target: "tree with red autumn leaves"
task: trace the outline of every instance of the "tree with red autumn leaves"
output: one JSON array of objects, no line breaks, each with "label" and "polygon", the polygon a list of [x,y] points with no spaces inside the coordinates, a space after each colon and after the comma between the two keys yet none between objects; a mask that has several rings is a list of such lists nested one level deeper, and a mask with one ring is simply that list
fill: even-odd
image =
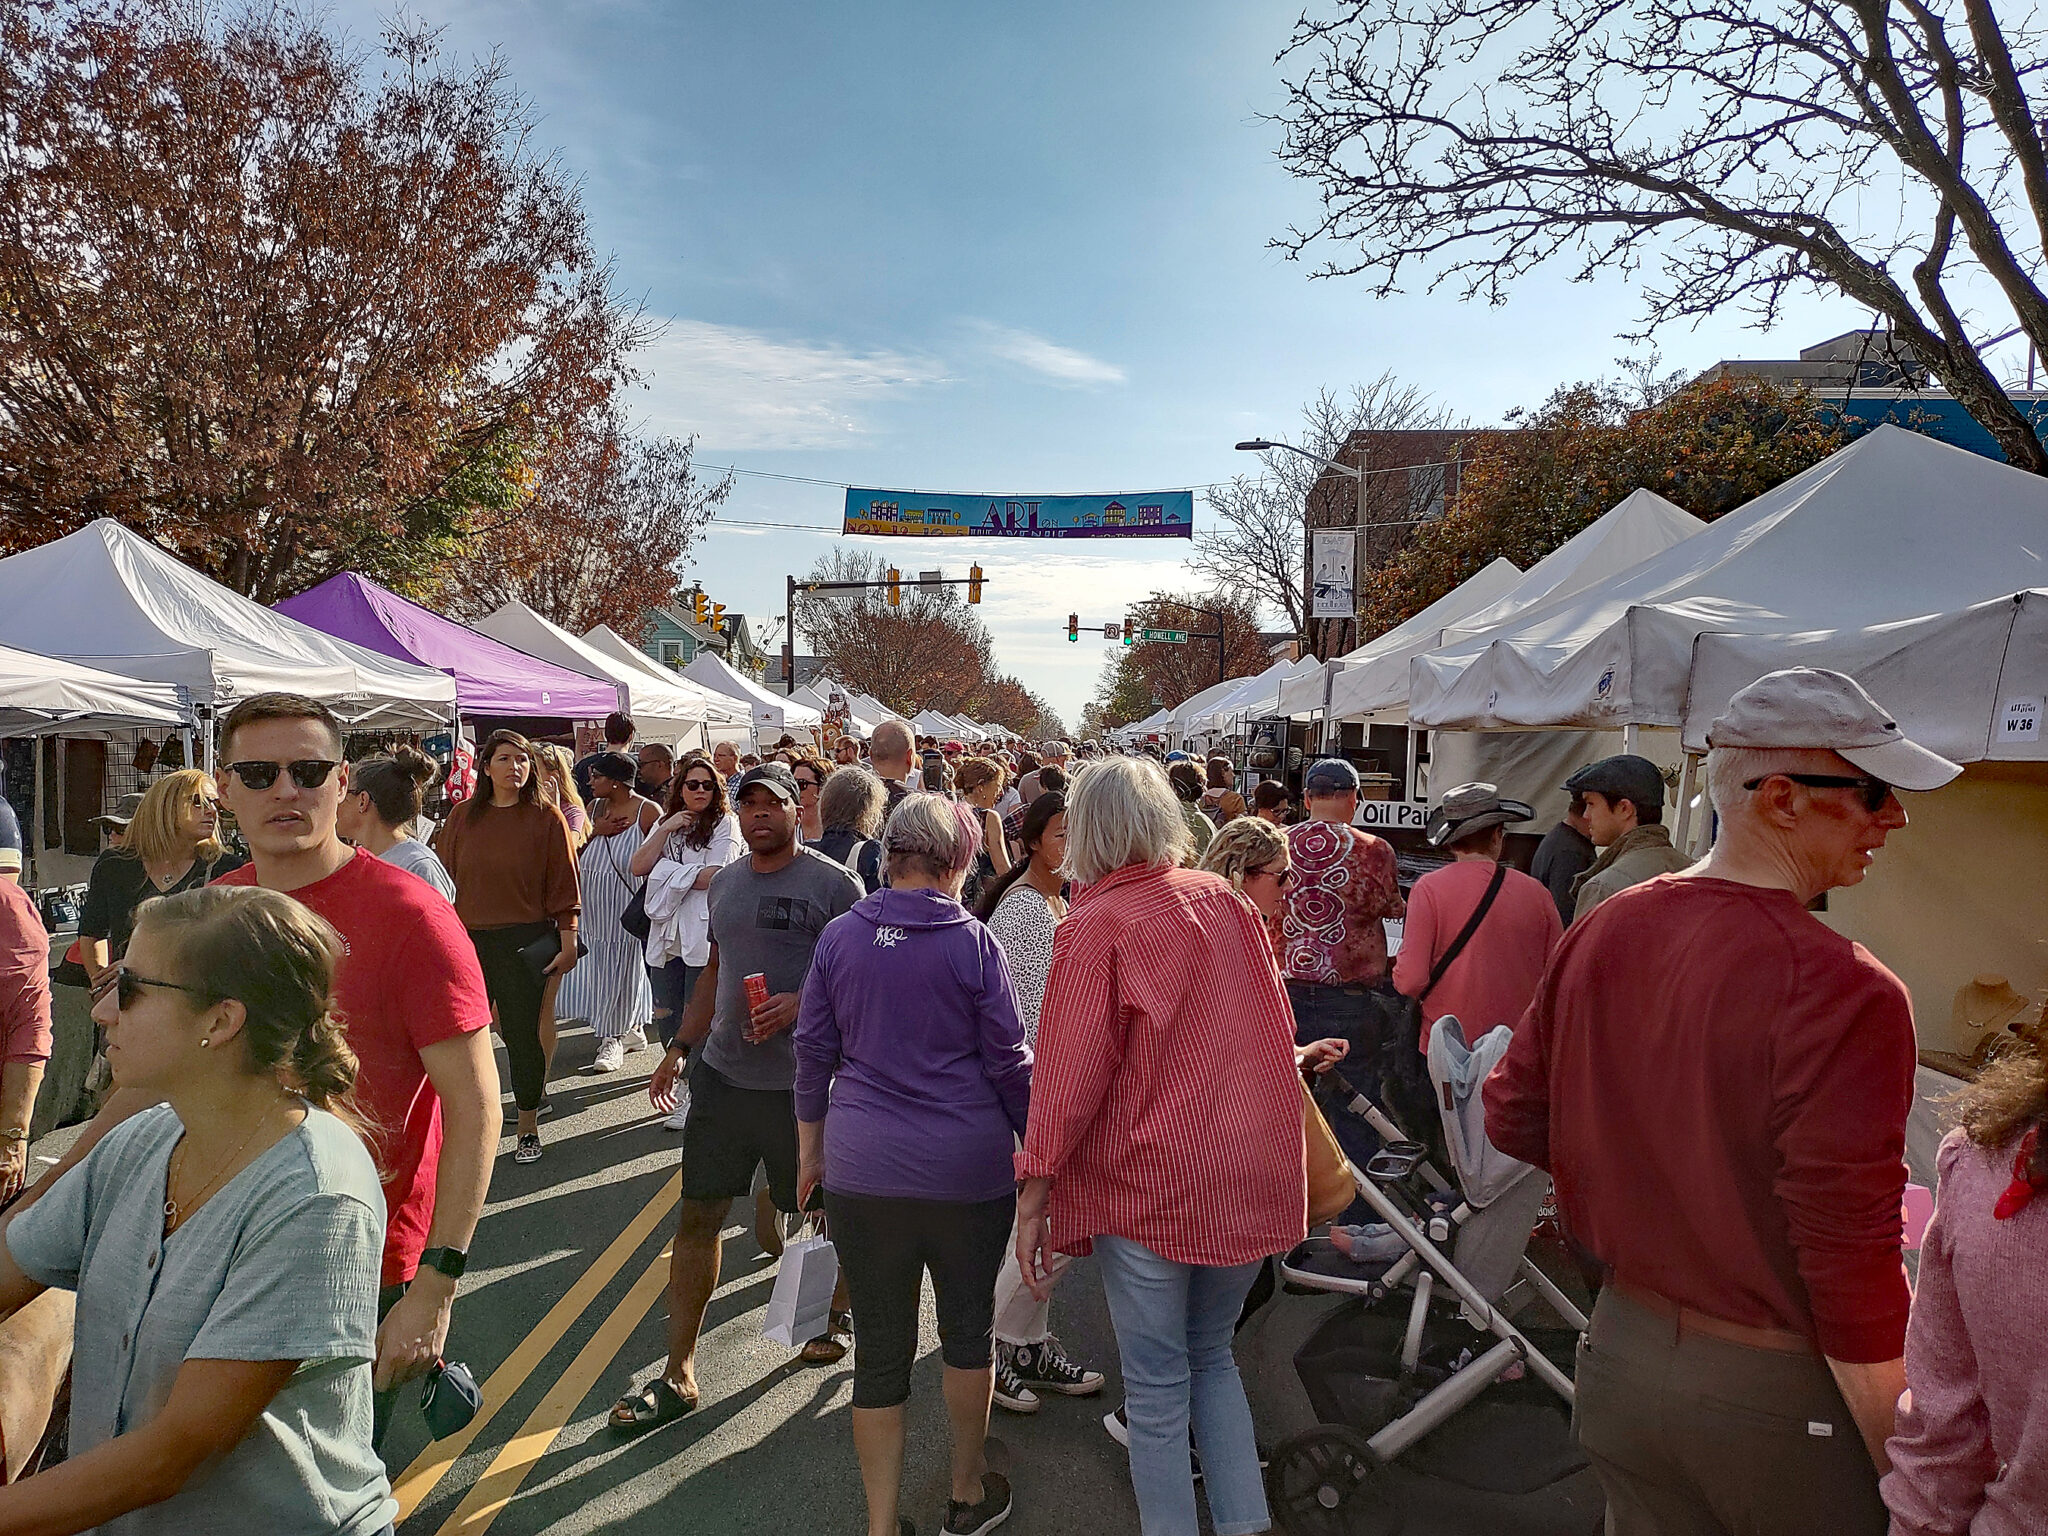
[{"label": "tree with red autumn leaves", "polygon": [[1712,521],[1828,456],[1848,440],[1840,419],[1819,398],[1756,378],[1730,377],[1685,385],[1647,408],[1637,408],[1620,386],[1587,383],[1560,389],[1536,412],[1509,418],[1513,430],[1476,437],[1457,498],[1441,520],[1421,526],[1394,557],[1364,573],[1359,596],[1361,635],[1381,634],[1426,607],[1500,556],[1525,569],[1607,512],[1633,490],[1644,486],[1705,521]]},{"label": "tree with red autumn leaves", "polygon": [[[591,518],[668,479],[676,450],[633,450],[616,428],[614,400],[652,328],[617,295],[594,249],[571,175],[532,144],[534,119],[496,59],[456,68],[438,55],[433,33],[396,25],[385,36],[380,66],[287,10],[259,6],[223,15],[165,0],[0,0],[0,552],[63,534],[108,515],[145,533],[230,587],[266,603],[349,569],[411,594],[463,584],[452,572],[505,571],[508,591],[545,591],[552,583],[580,596],[540,608],[575,623],[588,610],[588,583],[549,567],[587,558]],[[658,495],[648,505],[682,509],[666,549],[698,506],[690,496]],[[530,566],[537,588],[511,581],[511,566]]]},{"label": "tree with red autumn leaves", "polygon": [[[1172,706],[1218,682],[1216,640],[1191,639],[1185,643],[1141,643],[1116,651],[1106,662],[1094,702],[1094,719],[1104,726],[1124,724],[1150,715],[1162,704]],[[1243,591],[1234,594],[1158,593],[1129,609],[1128,617],[1141,627],[1175,629],[1204,634],[1215,633],[1216,614],[1222,615],[1225,677],[1252,677],[1273,663],[1258,625],[1258,597]]]}]

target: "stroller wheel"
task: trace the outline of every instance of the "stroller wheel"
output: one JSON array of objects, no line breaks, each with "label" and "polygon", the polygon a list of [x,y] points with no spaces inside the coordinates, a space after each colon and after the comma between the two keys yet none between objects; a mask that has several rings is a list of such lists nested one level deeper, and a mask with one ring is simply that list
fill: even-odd
[{"label": "stroller wheel", "polygon": [[1289,1439],[1272,1453],[1266,1479],[1269,1502],[1281,1529],[1290,1536],[1396,1536],[1403,1526],[1403,1510],[1384,1466],[1361,1434],[1340,1425],[1322,1425]]}]

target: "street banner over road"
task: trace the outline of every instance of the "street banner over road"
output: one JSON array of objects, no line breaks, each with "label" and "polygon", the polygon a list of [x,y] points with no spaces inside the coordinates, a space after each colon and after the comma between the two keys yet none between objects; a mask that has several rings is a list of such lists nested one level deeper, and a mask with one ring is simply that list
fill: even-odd
[{"label": "street banner over road", "polygon": [[1038,496],[926,493],[850,487],[845,496],[844,533],[895,536],[966,536],[1020,538],[1089,538],[1192,537],[1193,495],[1188,489],[1093,496]]}]

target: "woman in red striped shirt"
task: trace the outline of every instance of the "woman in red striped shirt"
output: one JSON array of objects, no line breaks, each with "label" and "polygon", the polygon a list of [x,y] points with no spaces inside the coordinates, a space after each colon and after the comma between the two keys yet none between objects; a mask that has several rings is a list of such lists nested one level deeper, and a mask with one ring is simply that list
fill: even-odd
[{"label": "woman in red striped shirt", "polygon": [[1018,1263],[1034,1290],[1047,1283],[1050,1254],[1097,1254],[1123,1359],[1132,1475],[1145,1536],[1194,1536],[1198,1526],[1187,1440],[1191,1419],[1217,1536],[1269,1529],[1250,1413],[1230,1344],[1242,1303],[1264,1257],[1297,1243],[1306,1232],[1306,1198],[1293,1020],[1266,935],[1250,905],[1217,875],[1179,868],[1190,834],[1163,771],[1149,760],[1110,758],[1079,774],[1069,794],[1067,868],[1080,891],[1058,932],[1041,1017],[1018,1212]]}]

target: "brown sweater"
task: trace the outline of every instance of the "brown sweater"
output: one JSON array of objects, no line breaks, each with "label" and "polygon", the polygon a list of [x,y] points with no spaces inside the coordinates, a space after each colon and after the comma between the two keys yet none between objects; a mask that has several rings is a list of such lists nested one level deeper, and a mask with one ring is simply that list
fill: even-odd
[{"label": "brown sweater", "polygon": [[434,839],[434,846],[457,889],[455,908],[465,927],[476,931],[547,921],[562,927],[574,927],[580,910],[578,874],[566,822],[551,805],[521,803],[509,807],[491,806],[472,822],[472,807],[466,802],[454,808]]}]

